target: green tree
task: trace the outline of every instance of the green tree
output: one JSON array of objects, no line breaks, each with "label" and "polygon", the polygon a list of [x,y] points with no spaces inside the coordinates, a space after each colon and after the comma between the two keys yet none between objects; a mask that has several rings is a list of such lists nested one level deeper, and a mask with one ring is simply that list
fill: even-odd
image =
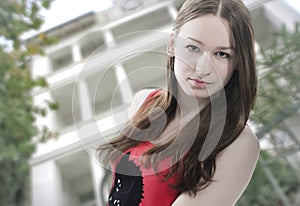
[{"label": "green tree", "polygon": [[258,59],[259,74],[258,97],[253,112],[251,116],[251,120],[262,129],[261,134],[265,134],[273,128],[277,127],[279,123],[291,116],[299,114],[300,100],[299,102],[300,94],[300,66],[300,25],[296,24],[294,31],[288,31],[284,25],[279,32],[274,35],[274,44],[269,48],[260,50],[260,55]]},{"label": "green tree", "polygon": [[[238,206],[266,206],[270,205],[275,206],[283,205],[281,200],[274,190],[267,177],[263,170],[264,164],[259,163],[256,168],[251,181],[242,197],[241,197],[239,201]],[[281,159],[276,159],[272,164],[268,165],[274,176],[278,181],[279,185],[287,197],[292,193],[296,193],[300,185],[296,180],[294,173],[290,170],[288,165]],[[272,155],[266,151],[262,151],[260,156],[267,160],[272,159]]]},{"label": "green tree", "polygon": [[[300,145],[297,139],[292,137],[292,134],[287,133],[287,128],[284,121],[290,117],[299,115],[300,101],[299,102],[300,94],[300,26],[296,23],[295,30],[289,31],[284,25],[279,32],[274,35],[274,43],[268,48],[262,48],[259,53],[258,60],[259,75],[258,94],[257,100],[253,112],[250,117],[252,121],[257,125],[258,129],[257,134],[259,138],[266,138],[271,142],[280,146],[279,148],[272,151],[262,151],[259,163],[255,171],[252,179],[247,189],[239,201],[238,206],[246,206],[283,205],[283,199],[277,194],[264,169],[267,166],[276,180],[285,197],[292,203],[293,201],[290,197],[292,193],[300,192],[300,186],[298,173],[293,171],[284,157],[294,152],[299,152]],[[285,134],[293,144],[283,145],[282,134]],[[265,166],[265,162],[271,163]],[[297,205],[300,203],[293,203]]]},{"label": "green tree", "polygon": [[44,34],[39,34],[39,41],[22,41],[20,36],[26,32],[39,29],[43,22],[43,18],[40,13],[42,9],[48,9],[53,0],[4,0],[0,2],[0,206],[29,205],[30,183],[30,173],[29,160],[35,149],[35,142],[44,140],[54,134],[45,127],[37,127],[35,123],[35,119],[37,115],[45,116],[49,109],[55,109],[57,105],[51,102],[47,102],[46,106],[42,107],[34,106],[31,94],[32,89],[39,87],[46,87],[47,83],[43,77],[35,79],[32,78],[28,64],[32,55],[43,54],[42,47],[53,42],[52,40],[47,38]]}]

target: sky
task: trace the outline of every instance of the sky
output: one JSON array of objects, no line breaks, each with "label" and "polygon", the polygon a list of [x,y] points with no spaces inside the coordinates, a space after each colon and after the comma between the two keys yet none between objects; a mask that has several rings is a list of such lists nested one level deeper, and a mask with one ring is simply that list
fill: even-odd
[{"label": "sky", "polygon": [[293,7],[300,12],[300,1],[298,0],[283,0],[287,2]]},{"label": "sky", "polygon": [[[113,6],[113,0],[54,0],[49,10],[46,10],[42,12],[42,14],[45,18],[45,22],[41,28],[40,31],[44,31],[54,27],[70,20],[91,11],[100,11],[105,10]],[[300,1],[298,0],[284,0],[282,1],[287,1],[291,6],[295,8],[300,12]],[[33,33],[28,33],[24,35],[24,39],[25,38],[33,35]]]},{"label": "sky", "polygon": [[101,11],[109,8],[113,6],[113,0],[54,0],[52,4],[51,5],[50,9],[43,12],[42,15],[45,16],[45,23],[42,28],[42,30],[52,28],[58,25],[68,21],[81,15],[87,13],[91,11]]},{"label": "sky", "polygon": [[100,11],[105,10],[113,6],[113,0],[54,0],[51,5],[49,10],[44,10],[40,13],[44,18],[45,21],[39,31],[31,31],[26,33],[22,35],[21,39],[26,39],[42,31],[45,31],[64,23],[69,21],[75,18],[91,11],[99,12]]}]

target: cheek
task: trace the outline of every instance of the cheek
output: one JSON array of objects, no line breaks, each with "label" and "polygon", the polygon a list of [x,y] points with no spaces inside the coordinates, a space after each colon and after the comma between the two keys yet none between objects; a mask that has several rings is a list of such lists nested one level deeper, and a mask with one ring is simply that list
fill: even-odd
[{"label": "cheek", "polygon": [[178,77],[182,77],[183,75],[183,66],[182,62],[175,60],[174,65],[174,72],[175,76],[177,79],[178,80],[179,80]]},{"label": "cheek", "polygon": [[190,73],[188,66],[187,68],[187,65],[180,61],[175,61],[174,64],[174,74],[178,84],[183,88],[187,87],[186,86],[187,81],[186,83],[186,81],[189,76],[189,72]]},{"label": "cheek", "polygon": [[234,69],[232,68],[228,68],[224,70],[220,73],[219,74],[219,75],[221,78],[224,86],[228,83],[232,76]]},{"label": "cheek", "polygon": [[174,74],[176,79],[178,83],[181,83],[184,77],[184,75],[181,70],[175,67],[174,68]]},{"label": "cheek", "polygon": [[186,75],[190,74],[193,70],[191,66],[192,65],[190,65],[183,61],[178,59],[175,59],[174,66],[174,71],[175,75]]},{"label": "cheek", "polygon": [[214,65],[216,66],[216,68],[215,72],[216,72],[219,79],[225,86],[229,81],[230,80],[234,70],[234,65],[232,61],[230,61],[224,64],[222,63]]}]

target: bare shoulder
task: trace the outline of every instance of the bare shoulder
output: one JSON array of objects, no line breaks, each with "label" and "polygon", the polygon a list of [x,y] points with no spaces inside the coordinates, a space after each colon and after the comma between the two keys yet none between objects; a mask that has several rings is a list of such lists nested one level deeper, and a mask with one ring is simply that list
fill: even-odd
[{"label": "bare shoulder", "polygon": [[232,143],[233,147],[238,147],[247,151],[253,151],[253,153],[259,153],[260,147],[259,141],[257,137],[250,127],[246,126],[244,129],[235,141]]},{"label": "bare shoulder", "polygon": [[131,118],[139,108],[145,100],[149,94],[154,90],[152,89],[144,89],[139,91],[129,100],[127,109],[128,117]]},{"label": "bare shoulder", "polygon": [[198,206],[200,201],[202,205],[217,206],[234,206],[246,188],[250,181],[258,160],[260,147],[259,146],[259,142],[256,136],[250,128],[246,127],[234,142],[233,142],[216,156],[216,170],[213,176],[213,182],[209,186],[202,190],[197,192],[196,196],[192,197],[185,193],[181,194],[171,206],[183,206],[187,205],[192,206]]},{"label": "bare shoulder", "polygon": [[245,127],[240,135],[240,137],[245,137],[251,139],[257,143],[259,143],[259,141],[257,137],[250,127],[249,126],[245,126]]},{"label": "bare shoulder", "polygon": [[259,141],[257,137],[251,129],[247,125],[244,129],[234,142],[233,142],[220,154],[222,157],[223,153],[222,155],[223,152],[227,157],[228,155],[233,157],[236,155],[240,156],[240,157],[245,155],[247,158],[253,159],[255,163],[256,162],[258,158],[260,150],[260,146]]}]

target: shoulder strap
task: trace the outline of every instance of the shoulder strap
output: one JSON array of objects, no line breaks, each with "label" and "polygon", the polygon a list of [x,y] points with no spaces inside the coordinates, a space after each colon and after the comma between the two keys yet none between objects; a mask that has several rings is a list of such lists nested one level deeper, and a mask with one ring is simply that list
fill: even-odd
[{"label": "shoulder strap", "polygon": [[149,102],[150,99],[157,95],[161,93],[163,91],[160,89],[156,89],[158,90],[155,90],[149,93],[149,94],[146,98],[144,102],[141,107],[145,107],[151,104],[152,102],[153,101]]},{"label": "shoulder strap", "polygon": [[159,94],[161,91],[161,89],[156,89],[158,90],[155,90],[149,93],[150,94],[146,97],[145,102],[146,102],[157,94]]}]

